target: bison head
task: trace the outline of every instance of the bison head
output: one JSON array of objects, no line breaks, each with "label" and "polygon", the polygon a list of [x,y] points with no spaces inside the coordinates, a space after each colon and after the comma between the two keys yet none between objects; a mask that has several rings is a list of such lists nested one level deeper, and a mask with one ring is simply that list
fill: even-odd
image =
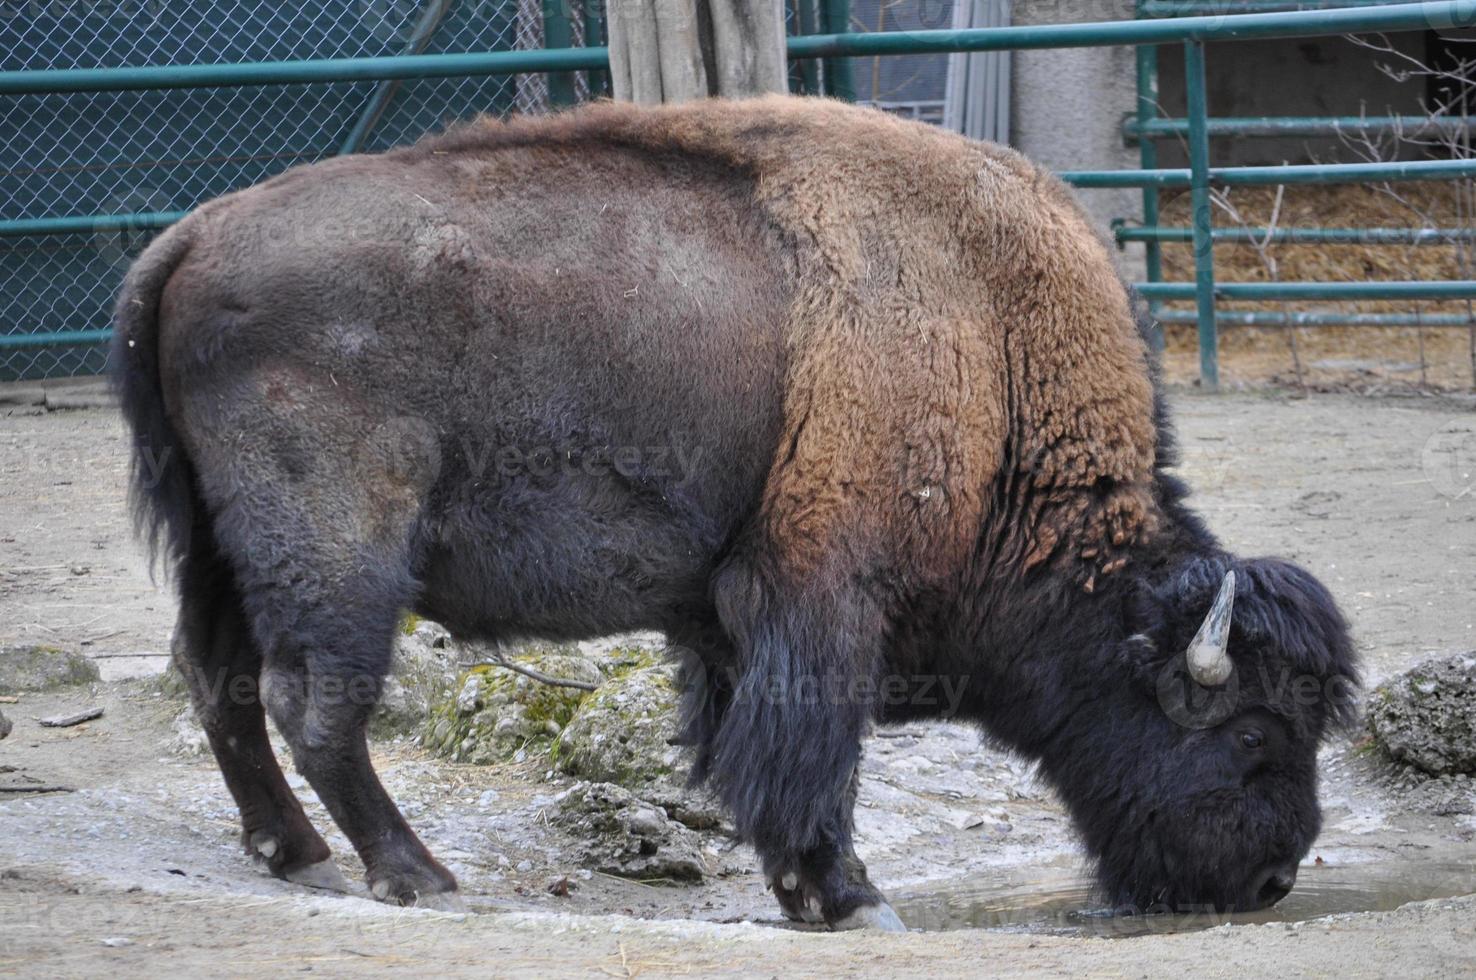
[{"label": "bison head", "polygon": [[1069,759],[1045,767],[1067,800],[1098,868],[1099,880],[1114,905],[1144,911],[1251,910],[1270,906],[1290,892],[1300,863],[1320,829],[1315,755],[1326,733],[1351,717],[1357,681],[1347,626],[1327,591],[1305,570],[1278,560],[1241,561],[1219,555],[1194,557],[1139,591],[1126,622],[1135,629],[1125,641],[1109,643],[1096,697],[1066,728],[1076,730]]}]

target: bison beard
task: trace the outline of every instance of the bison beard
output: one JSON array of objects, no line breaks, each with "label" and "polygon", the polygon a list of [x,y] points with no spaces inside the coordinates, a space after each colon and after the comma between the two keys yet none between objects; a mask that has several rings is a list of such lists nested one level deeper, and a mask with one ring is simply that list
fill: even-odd
[{"label": "bison beard", "polygon": [[[694,769],[728,804],[788,915],[844,926],[900,927],[851,846],[860,744],[869,725],[944,714],[976,722],[996,741],[1036,760],[1070,807],[1110,899],[1133,907],[1257,907],[1281,897],[1317,830],[1315,748],[1350,706],[1330,685],[1354,677],[1348,630],[1322,586],[1293,565],[1230,557],[1186,508],[1148,349],[1107,252],[1064,187],[1010,151],[833,102],[772,99],[649,109],[608,105],[512,124],[484,120],[379,156],[327,160],[207,204],[157,239],[131,269],[117,307],[116,376],[134,439],[134,502],[142,530],[174,565],[181,599],[175,652],[243,823],[244,844],[277,875],[316,886],[341,885],[325,844],[288,788],[265,736],[264,709],[281,729],[301,770],[363,858],[373,895],[388,901],[455,908],[456,882],[416,838],[372,772],[363,731],[407,607],[470,639],[575,638],[633,629],[664,629],[682,662]],[[259,679],[262,701],[228,694]]]}]

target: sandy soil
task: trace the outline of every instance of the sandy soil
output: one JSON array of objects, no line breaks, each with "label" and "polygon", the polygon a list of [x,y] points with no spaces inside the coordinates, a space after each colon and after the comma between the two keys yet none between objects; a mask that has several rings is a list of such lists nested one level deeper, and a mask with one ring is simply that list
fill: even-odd
[{"label": "sandy soil", "polygon": [[[121,506],[125,468],[120,422],[108,411],[0,414],[0,643],[49,642],[85,650],[114,678],[94,688],[27,697],[2,707],[17,728],[0,746],[0,766],[74,792],[0,795],[0,974],[225,973],[288,968],[348,974],[431,965],[450,974],[553,970],[612,975],[765,971],[931,973],[988,967],[995,972],[1141,972],[1178,968],[1203,973],[1468,973],[1476,968],[1476,896],[1405,906],[1395,911],[1104,940],[998,929],[880,937],[784,931],[746,848],[712,838],[714,877],[698,887],[664,887],[582,873],[569,856],[573,843],[545,825],[542,811],[567,782],[534,766],[452,767],[403,742],[376,745],[376,764],[412,822],[461,879],[477,915],[457,918],[308,893],[265,878],[238,850],[235,814],[210,759],[173,751],[171,724],[179,707],[139,677],[159,668],[172,622],[172,599],[150,584]],[[1476,561],[1476,422],[1469,403],[1433,400],[1178,394],[1174,399],[1197,503],[1229,545],[1246,553],[1280,553],[1304,562],[1328,583],[1352,618],[1371,678],[1376,680],[1429,653],[1476,647],[1470,578]],[[920,726],[872,740],[858,815],[860,851],[912,925],[932,925],[970,881],[1006,879],[1019,895],[1072,887],[1081,863],[1063,813],[1024,765],[985,749],[963,728]],[[1326,829],[1315,850],[1324,868],[1405,867],[1437,857],[1443,879],[1430,894],[1476,893],[1476,824],[1473,783],[1415,785],[1343,743],[1324,753]],[[70,730],[41,729],[35,717],[94,702],[108,709],[103,719]],[[332,829],[310,791],[298,783],[311,816],[325,832]],[[341,836],[327,835],[346,873],[357,869]],[[567,874],[577,887],[567,898],[548,894],[547,883]],[[1303,871],[1314,892],[1318,867]]]}]

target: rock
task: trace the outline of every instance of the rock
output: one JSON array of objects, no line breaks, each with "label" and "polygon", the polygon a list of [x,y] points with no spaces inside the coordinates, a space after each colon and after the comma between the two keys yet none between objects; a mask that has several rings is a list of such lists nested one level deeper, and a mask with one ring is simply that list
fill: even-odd
[{"label": "rock", "polygon": [[149,682],[149,688],[163,698],[171,700],[181,700],[188,701],[190,694],[187,681],[172,659],[167,666]]},{"label": "rock", "polygon": [[175,714],[171,727],[171,732],[166,742],[166,748],[173,754],[185,756],[199,756],[209,752],[208,739],[199,723],[191,706],[187,704]]},{"label": "rock", "polygon": [[386,677],[379,700],[369,724],[370,734],[381,739],[412,734],[423,729],[435,705],[446,701],[457,684],[461,648],[451,640],[449,633],[438,625],[409,616],[397,636],[390,675]]},{"label": "rock", "polygon": [[1436,776],[1451,773],[1476,773],[1476,652],[1427,661],[1383,683],[1370,694],[1367,713],[1368,725],[1376,740],[1393,757]]},{"label": "rock", "polygon": [[[467,671],[444,698],[438,699],[422,727],[422,743],[429,749],[453,760],[483,764],[526,756],[531,748],[545,753],[589,692],[582,689],[550,685],[497,665],[480,665]],[[571,647],[533,645],[507,655],[508,659],[551,676],[597,684],[604,678],[598,667]]]},{"label": "rock", "polygon": [[42,645],[26,646],[0,646],[0,694],[47,690],[74,685],[99,682],[100,676],[96,665],[84,656],[55,647]]},{"label": "rock", "polygon": [[13,728],[13,723],[6,718],[2,712],[0,712],[0,739],[7,737],[11,732]]},{"label": "rock", "polygon": [[615,653],[607,680],[583,701],[554,744],[555,761],[563,772],[589,781],[614,783],[636,789],[669,781],[684,762],[680,748],[671,744],[678,732],[678,692],[676,668],[663,662],[659,653],[634,647]]},{"label": "rock", "polygon": [[581,841],[579,860],[584,866],[607,874],[644,880],[657,879],[691,882],[701,881],[708,871],[698,835],[669,816],[665,809],[619,786],[608,783],[579,782],[556,798],[549,809],[551,824],[572,834]]},{"label": "rock", "polygon": [[76,726],[103,717],[105,710],[103,706],[95,705],[81,710],[40,718],[39,723],[42,727],[55,728],[64,728]]}]

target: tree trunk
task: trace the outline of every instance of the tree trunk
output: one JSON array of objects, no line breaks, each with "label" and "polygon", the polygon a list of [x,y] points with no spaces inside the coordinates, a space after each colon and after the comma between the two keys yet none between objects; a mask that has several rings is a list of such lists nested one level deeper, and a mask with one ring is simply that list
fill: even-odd
[{"label": "tree trunk", "polygon": [[609,48],[614,98],[644,104],[687,101],[712,96],[740,98],[788,90],[783,0],[610,0],[608,11]]}]

